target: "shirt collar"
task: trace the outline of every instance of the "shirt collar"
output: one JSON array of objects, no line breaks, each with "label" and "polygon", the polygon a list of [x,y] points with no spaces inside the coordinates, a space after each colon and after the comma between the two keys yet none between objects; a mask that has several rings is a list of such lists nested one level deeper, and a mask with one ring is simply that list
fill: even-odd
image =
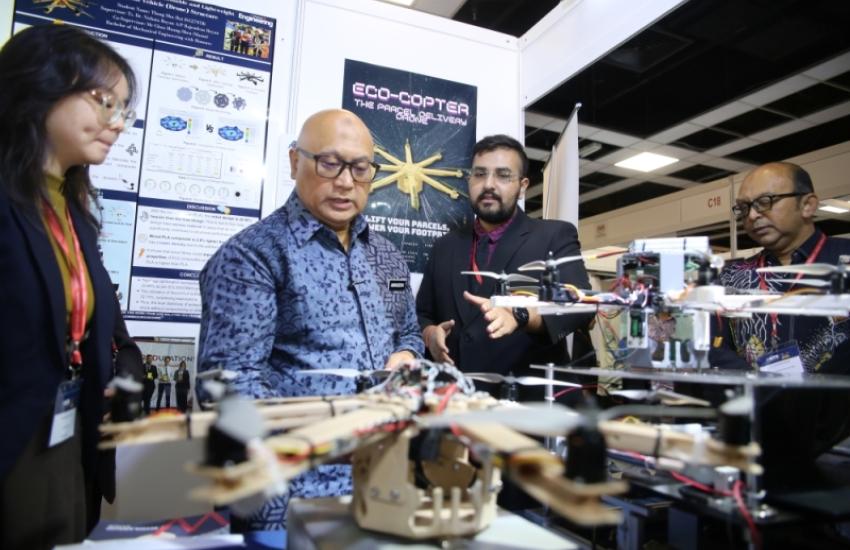
[{"label": "shirt collar", "polygon": [[[821,230],[816,227],[814,233],[796,249],[791,253],[791,264],[805,263],[814,250],[817,243],[823,234]],[[769,265],[778,264],[779,260],[773,253],[763,250],[761,253]],[[758,255],[752,257],[758,259]]]},{"label": "shirt collar", "polygon": [[515,208],[514,212],[509,220],[489,231],[488,231],[482,226],[478,217],[474,220],[473,228],[475,235],[480,238],[486,235],[493,243],[497,242],[504,234],[516,218],[517,216],[517,209]]},{"label": "shirt collar", "polygon": [[823,233],[819,229],[815,228],[815,230],[811,236],[799,247],[792,253],[792,263],[804,263],[810,256],[813,253],[817,243]]},{"label": "shirt collar", "polygon": [[[298,246],[302,247],[311,239],[318,234],[324,234],[337,239],[336,234],[311,214],[293,190],[283,209],[287,215],[293,236]],[[363,214],[358,214],[351,224],[352,240],[361,239],[368,239],[368,224]]]}]

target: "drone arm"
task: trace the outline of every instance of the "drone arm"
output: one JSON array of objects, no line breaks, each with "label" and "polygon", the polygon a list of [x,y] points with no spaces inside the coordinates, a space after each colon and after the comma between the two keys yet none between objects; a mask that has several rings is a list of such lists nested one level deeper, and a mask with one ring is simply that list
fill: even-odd
[{"label": "drone arm", "polygon": [[614,494],[625,491],[625,484],[618,482],[610,482],[594,484],[582,484],[571,481],[563,476],[563,464],[535,440],[499,424],[472,424],[459,427],[463,432],[476,441],[507,456],[505,468],[510,476],[521,488],[538,501],[549,506],[563,516],[581,525],[615,524],[621,521],[620,513],[603,505],[600,500],[601,495]]},{"label": "drone arm", "polygon": [[100,429],[103,438],[97,447],[104,449],[111,449],[123,445],[143,444],[185,440],[196,437],[205,438],[210,425],[215,421],[216,413],[203,411],[189,415],[171,415],[155,416],[131,422],[101,424]]},{"label": "drone arm", "polygon": [[632,451],[651,456],[672,458],[693,464],[732,466],[741,470],[756,474],[760,473],[761,467],[753,460],[760,452],[758,445],[754,443],[743,446],[728,445],[707,436],[702,437],[652,426],[614,421],[604,421],[599,424],[600,431],[604,434],[608,446],[616,449]]},{"label": "drone arm", "polygon": [[307,467],[315,461],[329,460],[348,453],[361,445],[364,438],[376,433],[386,433],[400,428],[400,424],[406,423],[411,415],[410,409],[404,404],[397,402],[389,402],[373,403],[365,402],[361,408],[296,429],[284,434],[268,438],[265,443],[276,452],[283,461],[295,464],[302,463]]}]

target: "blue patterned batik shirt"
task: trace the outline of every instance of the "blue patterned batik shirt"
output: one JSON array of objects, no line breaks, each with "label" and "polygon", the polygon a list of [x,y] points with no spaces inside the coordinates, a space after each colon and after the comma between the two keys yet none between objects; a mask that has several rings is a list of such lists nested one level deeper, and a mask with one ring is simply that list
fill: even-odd
[{"label": "blue patterned batik shirt", "polygon": [[[353,379],[326,375],[307,375],[298,371],[322,368],[382,369],[391,353],[408,350],[420,357],[424,350],[417,321],[407,266],[394,246],[381,236],[370,231],[364,218],[358,215],[351,225],[351,247],[346,253],[333,230],[319,222],[293,193],[286,204],[268,217],[233,236],[210,259],[201,273],[202,316],[199,346],[199,371],[222,367],[239,373],[234,388],[253,398],[348,394],[356,391]],[[328,496],[351,492],[349,466],[324,466],[292,482],[290,496]],[[282,529],[287,498],[271,503],[249,524],[252,529]]]}]

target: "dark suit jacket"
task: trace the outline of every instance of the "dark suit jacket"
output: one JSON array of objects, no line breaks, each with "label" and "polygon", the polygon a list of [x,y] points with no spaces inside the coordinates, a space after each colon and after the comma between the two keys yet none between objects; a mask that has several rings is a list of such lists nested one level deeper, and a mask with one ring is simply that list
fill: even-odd
[{"label": "dark suit jacket", "polygon": [[[9,198],[5,191],[0,189],[0,327],[0,421],[3,443],[0,453],[0,477],[5,476],[39,426],[52,412],[58,386],[65,378],[67,363],[66,337],[68,333],[64,292],[60,271],[44,225],[38,215],[26,215]],[[116,302],[112,284],[98,254],[96,229],[86,221],[83,213],[71,206],[71,215],[94,288],[95,308],[88,326],[89,335],[82,345],[84,371],[80,410],[82,425],[83,465],[86,476],[98,490],[96,478],[98,427],[104,412],[103,390],[112,373],[111,340],[115,326]]]},{"label": "dark suit jacket", "polygon": [[[470,258],[473,230],[469,226],[449,233],[436,241],[432,250],[417,297],[417,313],[421,328],[452,319],[456,321],[447,341],[451,356],[458,367],[467,372],[485,371],[518,375],[528,372],[528,365],[550,362],[563,363],[567,358],[564,337],[578,328],[587,326],[591,316],[580,315],[546,316],[544,320],[546,330],[544,334],[535,335],[519,330],[508,336],[495,340],[490,339],[486,332],[486,323],[479,309],[464,300],[462,291],[469,290],[474,294],[488,297],[498,292],[498,282],[488,278],[480,286],[472,276],[461,275],[461,271],[470,269]],[[534,220],[518,209],[517,216],[499,241],[488,267],[481,270],[511,273],[516,272],[518,267],[531,261],[546,259],[550,250],[556,258],[581,253],[576,228],[568,222]],[[560,269],[561,281],[573,284],[580,288],[590,288],[583,261],[561,264]]]}]

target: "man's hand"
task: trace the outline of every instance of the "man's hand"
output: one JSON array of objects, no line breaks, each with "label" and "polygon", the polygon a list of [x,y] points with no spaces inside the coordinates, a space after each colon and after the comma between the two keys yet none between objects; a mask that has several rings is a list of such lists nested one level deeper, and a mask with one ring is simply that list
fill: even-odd
[{"label": "man's hand", "polygon": [[492,306],[491,302],[488,298],[480,297],[464,291],[464,298],[470,303],[479,307],[488,323],[486,330],[491,339],[497,339],[511,334],[518,328],[518,324],[511,310],[506,308]]},{"label": "man's hand", "polygon": [[423,340],[434,361],[454,365],[454,360],[450,357],[448,348],[446,344],[446,339],[455,324],[455,320],[449,320],[436,325],[431,325],[425,328],[423,332]]},{"label": "man's hand", "polygon": [[411,352],[407,350],[403,350],[398,352],[392,353],[389,357],[385,365],[385,370],[394,370],[400,366],[405,363],[416,359],[416,356]]}]

